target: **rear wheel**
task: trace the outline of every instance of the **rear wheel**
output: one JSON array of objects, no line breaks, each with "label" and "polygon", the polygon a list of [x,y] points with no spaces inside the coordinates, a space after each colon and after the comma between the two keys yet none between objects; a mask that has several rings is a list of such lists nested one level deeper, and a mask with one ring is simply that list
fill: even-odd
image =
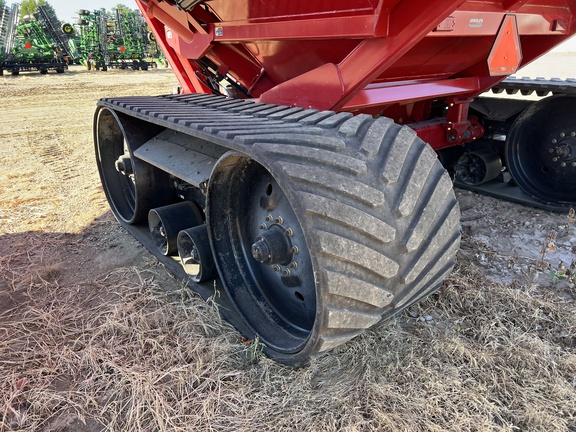
[{"label": "rear wheel", "polygon": [[553,96],[535,103],[525,110],[517,119],[511,128],[506,148],[507,165],[516,184],[527,194],[543,202],[560,206],[570,207],[576,205],[576,115],[576,97],[566,96]]},{"label": "rear wheel", "polygon": [[223,156],[214,168],[208,191],[208,225],[216,264],[224,285],[235,307],[264,347],[265,352],[278,361],[293,365],[304,364],[317,354],[342,344],[382,319],[392,315],[437,289],[453,266],[460,236],[459,213],[450,178],[440,164],[431,148],[421,141],[411,129],[401,127],[384,118],[373,120],[359,115],[344,122],[335,137],[317,139],[317,146],[297,137],[288,143],[270,143],[270,138],[254,145],[255,155],[250,156],[232,152]]}]

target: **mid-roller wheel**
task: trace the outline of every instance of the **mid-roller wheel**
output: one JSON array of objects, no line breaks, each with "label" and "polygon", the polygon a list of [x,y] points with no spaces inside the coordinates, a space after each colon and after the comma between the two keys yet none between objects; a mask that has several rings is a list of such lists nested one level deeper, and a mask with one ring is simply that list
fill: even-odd
[{"label": "mid-roller wheel", "polygon": [[515,182],[524,192],[542,202],[558,206],[569,207],[576,205],[576,115],[576,97],[559,95],[546,98],[533,104],[522,113],[515,121],[511,128],[506,146],[507,166]]}]

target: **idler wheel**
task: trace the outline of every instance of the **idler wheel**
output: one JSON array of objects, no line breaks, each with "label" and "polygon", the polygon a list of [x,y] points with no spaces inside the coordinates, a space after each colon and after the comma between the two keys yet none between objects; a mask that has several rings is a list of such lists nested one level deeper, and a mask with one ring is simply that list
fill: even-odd
[{"label": "idler wheel", "polygon": [[130,224],[135,224],[145,221],[150,209],[168,204],[174,201],[174,194],[171,188],[169,175],[134,156],[134,151],[161,131],[160,127],[128,117],[105,108],[100,108],[97,112],[95,118],[95,146],[98,169],[105,194],[115,215],[120,221]]}]

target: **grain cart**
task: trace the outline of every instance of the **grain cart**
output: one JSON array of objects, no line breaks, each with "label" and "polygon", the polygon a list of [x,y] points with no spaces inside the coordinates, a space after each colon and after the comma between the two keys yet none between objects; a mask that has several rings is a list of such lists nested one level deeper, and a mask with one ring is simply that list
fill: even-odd
[{"label": "grain cart", "polygon": [[[576,33],[576,3],[567,0],[437,1],[405,0],[291,1],[221,0],[136,0],[181,84],[181,94],[152,97],[101,98],[95,114],[94,133],[98,167],[105,192],[117,219],[168,266],[180,273],[201,296],[219,304],[221,312],[248,340],[255,340],[272,359],[291,365],[302,365],[318,354],[338,346],[438,289],[453,266],[460,239],[459,211],[450,174],[472,187],[512,177],[505,185],[518,190],[532,203],[562,208],[576,205],[576,102],[574,81],[523,80],[500,83],[508,76]],[[478,97],[493,87],[496,91],[554,93],[538,102]]]}]

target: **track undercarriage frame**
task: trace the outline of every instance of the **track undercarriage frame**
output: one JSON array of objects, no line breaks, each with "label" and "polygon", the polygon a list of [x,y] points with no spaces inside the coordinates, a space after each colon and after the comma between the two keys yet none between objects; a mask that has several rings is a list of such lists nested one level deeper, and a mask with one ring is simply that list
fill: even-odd
[{"label": "track undercarriage frame", "polygon": [[[574,82],[502,80],[574,34],[576,5],[566,1],[512,1],[496,2],[365,0],[320,2],[192,1],[136,0],[180,82],[182,95],[100,100],[95,118],[95,139],[99,168],[105,191],[117,218],[164,262],[174,266],[204,298],[221,299],[222,311],[247,338],[260,340],[266,353],[278,361],[297,366],[353,337],[436,290],[452,268],[459,243],[459,215],[450,175],[467,187],[479,187],[496,179],[514,180],[528,201],[553,208],[568,208],[576,202],[576,134]],[[478,97],[491,88],[508,92],[551,92],[555,95],[534,103]]]}]

